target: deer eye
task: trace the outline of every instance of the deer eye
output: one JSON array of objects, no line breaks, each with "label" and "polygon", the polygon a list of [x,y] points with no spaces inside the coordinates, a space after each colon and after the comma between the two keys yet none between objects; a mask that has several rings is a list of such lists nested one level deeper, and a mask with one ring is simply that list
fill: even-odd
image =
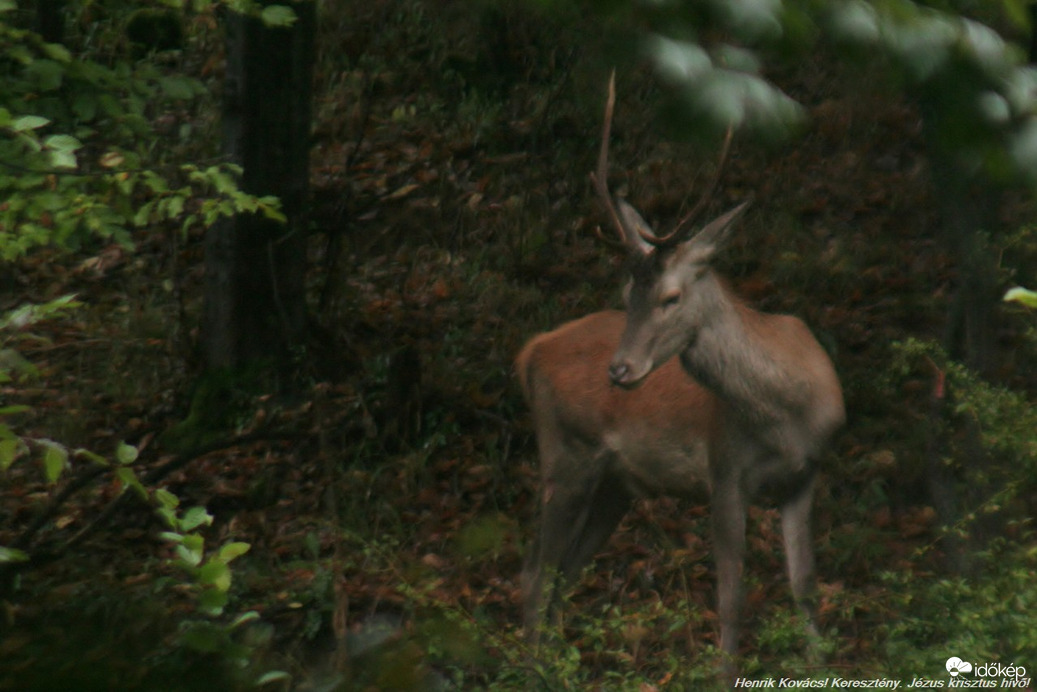
[{"label": "deer eye", "polygon": [[663,295],[660,300],[660,306],[665,309],[667,309],[677,305],[680,301],[681,295],[679,291],[675,291]]}]

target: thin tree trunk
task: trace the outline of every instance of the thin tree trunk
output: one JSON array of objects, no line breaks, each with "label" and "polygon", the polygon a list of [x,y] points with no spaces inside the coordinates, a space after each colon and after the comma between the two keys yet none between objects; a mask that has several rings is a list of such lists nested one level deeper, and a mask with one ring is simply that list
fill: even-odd
[{"label": "thin tree trunk", "polygon": [[35,29],[46,42],[53,43],[60,43],[64,41],[64,10],[65,0],[38,0],[36,6]]},{"label": "thin tree trunk", "polygon": [[224,118],[225,153],[244,168],[241,184],[244,191],[258,195],[277,195],[288,218],[286,225],[255,214],[242,214],[209,230],[206,241],[206,302],[203,320],[203,353],[208,369],[238,368],[257,363],[267,364],[282,372],[289,370],[294,350],[302,343],[305,321],[306,204],[308,193],[309,150],[315,26],[315,2],[292,3],[299,20],[290,28],[265,27],[259,19],[231,13],[227,22],[227,67]]}]

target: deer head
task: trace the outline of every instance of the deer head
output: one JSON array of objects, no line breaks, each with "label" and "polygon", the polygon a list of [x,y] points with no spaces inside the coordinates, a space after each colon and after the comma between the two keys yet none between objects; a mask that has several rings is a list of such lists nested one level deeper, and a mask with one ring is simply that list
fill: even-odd
[{"label": "deer head", "polygon": [[[711,222],[690,239],[671,247],[648,246],[641,240],[630,251],[631,277],[625,289],[625,301],[627,305],[627,322],[621,341],[609,367],[609,376],[614,384],[626,387],[636,386],[653,370],[695,342],[700,331],[707,327],[717,307],[718,292],[723,290],[712,270],[712,263],[716,253],[723,245],[735,220],[742,215],[749,202],[745,202]],[[620,211],[639,229],[645,222],[632,207],[624,204]]]},{"label": "deer head", "polygon": [[609,367],[609,376],[614,384],[626,387],[636,386],[654,369],[695,341],[698,332],[708,322],[718,286],[712,271],[712,262],[716,253],[723,245],[733,224],[749,205],[745,202],[713,220],[689,238],[691,225],[707,205],[714,191],[727,156],[732,135],[731,128],[727,131],[714,177],[695,206],[667,234],[657,234],[634,207],[622,199],[614,200],[607,186],[608,149],[615,96],[615,73],[610,80],[597,170],[591,176],[596,192],[628,253],[631,277],[626,287],[627,323],[621,342]]}]

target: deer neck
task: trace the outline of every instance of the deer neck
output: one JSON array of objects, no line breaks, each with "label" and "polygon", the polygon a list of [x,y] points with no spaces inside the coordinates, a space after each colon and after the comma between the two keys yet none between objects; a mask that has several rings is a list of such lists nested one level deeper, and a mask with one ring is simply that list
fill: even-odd
[{"label": "deer neck", "polygon": [[720,280],[714,276],[702,283],[701,290],[708,291],[704,297],[710,306],[708,321],[703,324],[695,338],[680,355],[682,366],[689,374],[714,393],[741,418],[759,425],[780,424],[803,403],[805,385],[780,364],[774,344],[768,343],[758,327],[764,316],[741,303]]}]

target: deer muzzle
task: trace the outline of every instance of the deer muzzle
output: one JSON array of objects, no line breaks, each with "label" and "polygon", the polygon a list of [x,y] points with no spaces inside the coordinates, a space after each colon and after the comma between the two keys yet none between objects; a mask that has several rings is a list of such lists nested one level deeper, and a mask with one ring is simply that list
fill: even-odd
[{"label": "deer muzzle", "polygon": [[643,379],[643,375],[638,374],[628,361],[614,361],[610,364],[608,369],[610,379],[613,385],[628,388],[632,388],[638,386]]}]

